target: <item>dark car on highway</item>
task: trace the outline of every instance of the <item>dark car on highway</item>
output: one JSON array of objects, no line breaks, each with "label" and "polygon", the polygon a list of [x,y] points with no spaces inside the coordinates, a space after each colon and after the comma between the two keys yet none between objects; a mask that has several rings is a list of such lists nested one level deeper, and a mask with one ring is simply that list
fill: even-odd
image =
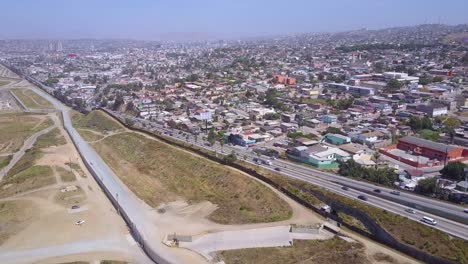
[{"label": "dark car on highway", "polygon": [[362,201],[367,201],[368,200],[367,196],[364,195],[360,195],[359,194],[358,199],[364,200]]},{"label": "dark car on highway", "polygon": [[379,189],[375,189],[374,192],[379,193],[381,193],[381,190]]},{"label": "dark car on highway", "polygon": [[276,167],[275,169],[276,171],[280,171],[282,170],[278,167]]},{"label": "dark car on highway", "polygon": [[345,190],[349,190],[349,187],[345,186],[344,186],[340,189]]}]

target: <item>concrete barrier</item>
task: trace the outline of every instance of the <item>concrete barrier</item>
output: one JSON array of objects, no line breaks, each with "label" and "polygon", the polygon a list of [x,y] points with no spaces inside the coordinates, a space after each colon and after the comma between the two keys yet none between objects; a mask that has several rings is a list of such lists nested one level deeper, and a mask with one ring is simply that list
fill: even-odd
[{"label": "concrete barrier", "polygon": [[180,242],[192,242],[193,239],[192,236],[188,235],[169,234],[168,234],[166,238],[166,240],[171,241],[176,240]]},{"label": "concrete barrier", "polygon": [[315,234],[319,234],[320,231],[322,227],[322,225],[318,224],[316,225],[291,225],[290,228],[290,233],[300,233]]}]

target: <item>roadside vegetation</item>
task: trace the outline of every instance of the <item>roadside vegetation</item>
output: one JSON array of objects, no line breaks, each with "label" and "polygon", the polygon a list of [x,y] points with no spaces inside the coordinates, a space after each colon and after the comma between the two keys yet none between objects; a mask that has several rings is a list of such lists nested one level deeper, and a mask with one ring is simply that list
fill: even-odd
[{"label": "roadside vegetation", "polygon": [[352,159],[345,162],[341,162],[339,167],[338,174],[342,176],[354,178],[371,182],[390,187],[394,187],[393,183],[398,180],[398,176],[392,168],[365,168],[360,165]]},{"label": "roadside vegetation", "polygon": [[155,207],[164,202],[169,202],[182,199],[191,203],[195,203],[207,200],[218,206],[218,209],[208,217],[215,222],[226,224],[238,224],[268,222],[284,220],[291,217],[292,211],[288,204],[267,187],[260,183],[237,171],[152,139],[136,133],[123,133],[108,137],[93,146],[109,165],[113,168],[116,173],[133,192],[151,206]]},{"label": "roadside vegetation", "polygon": [[15,89],[11,91],[18,97],[18,98],[27,108],[34,109],[52,109],[53,107],[51,103],[33,91],[28,89]]},{"label": "roadside vegetation", "polygon": [[366,255],[364,246],[359,243],[349,243],[337,237],[327,240],[294,240],[292,247],[257,248],[224,251],[220,252],[221,258],[228,264],[245,264],[249,263],[264,264],[276,263],[289,264],[302,263],[306,264],[319,263],[333,263],[337,264],[360,263],[372,263]]}]

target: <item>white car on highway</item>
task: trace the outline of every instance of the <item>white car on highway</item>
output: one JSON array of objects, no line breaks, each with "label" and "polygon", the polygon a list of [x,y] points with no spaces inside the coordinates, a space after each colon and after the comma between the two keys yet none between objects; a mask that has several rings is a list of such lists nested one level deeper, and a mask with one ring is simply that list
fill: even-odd
[{"label": "white car on highway", "polygon": [[420,220],[423,222],[431,225],[435,225],[438,223],[433,219],[429,217],[425,216]]}]

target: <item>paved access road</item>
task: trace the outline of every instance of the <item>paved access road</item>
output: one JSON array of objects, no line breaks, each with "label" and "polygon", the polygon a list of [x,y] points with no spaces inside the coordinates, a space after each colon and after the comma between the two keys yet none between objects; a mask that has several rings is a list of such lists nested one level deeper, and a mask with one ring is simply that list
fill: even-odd
[{"label": "paved access road", "polygon": [[[288,161],[278,159],[273,161],[273,165],[258,164],[252,160],[259,157],[249,149],[237,146],[232,147],[228,145],[221,146],[217,143],[213,146],[209,146],[208,142],[204,141],[200,135],[196,140],[195,136],[175,129],[171,129],[147,120],[133,118],[137,126],[145,127],[150,130],[160,132],[170,137],[196,145],[203,148],[221,153],[228,154],[234,151],[239,158],[247,157],[247,162],[257,165],[288,177],[299,179],[356,200],[358,195],[365,195],[369,198],[368,201],[360,201],[407,217],[415,221],[419,221],[424,216],[428,216],[435,219],[438,223],[436,226],[431,226],[452,235],[468,240],[468,213],[463,213],[463,207],[453,204],[405,192],[400,192],[400,195],[390,194],[394,189],[387,188],[337,175],[321,171]],[[416,214],[410,214],[404,210],[411,208],[416,209]],[[114,115],[122,118],[121,113],[113,112]],[[349,187],[349,190],[342,190],[343,186]],[[380,189],[381,193],[376,193],[374,189]],[[280,171],[273,170],[278,167]],[[268,159],[266,156],[261,159]]]},{"label": "paved access road", "polygon": [[308,233],[291,233],[289,224],[285,226],[279,226],[259,228],[243,230],[227,231],[205,234],[195,237],[192,242],[180,242],[178,246],[187,248],[199,253],[209,260],[212,260],[211,253],[224,250],[228,250],[248,248],[275,247],[291,246],[294,239],[321,240],[329,239],[333,237],[333,234],[322,230],[318,234]]}]

